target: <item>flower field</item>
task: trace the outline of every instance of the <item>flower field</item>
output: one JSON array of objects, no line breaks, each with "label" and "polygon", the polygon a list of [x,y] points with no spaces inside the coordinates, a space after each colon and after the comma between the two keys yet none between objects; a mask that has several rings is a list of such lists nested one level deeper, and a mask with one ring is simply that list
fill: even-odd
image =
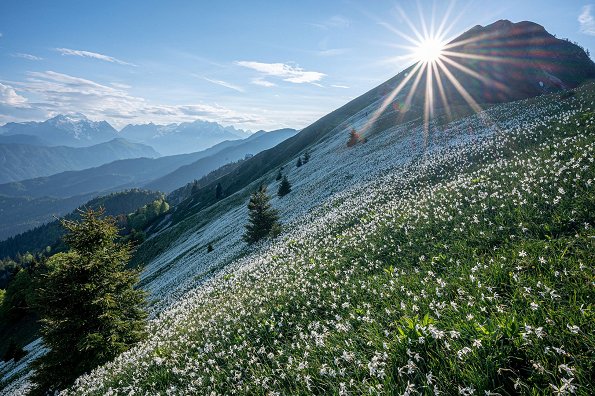
[{"label": "flower field", "polygon": [[[65,395],[226,394],[286,395],[304,394],[370,395],[458,394],[462,395],[565,394],[590,395],[595,387],[595,320],[593,311],[595,232],[593,228],[595,213],[595,110],[592,85],[586,85],[564,101],[555,95],[499,106],[440,127],[435,125],[427,146],[421,128],[414,122],[370,135],[369,141],[348,150],[344,131],[312,148],[312,161],[297,170],[287,163],[293,191],[286,197],[273,199],[287,230],[280,237],[248,251],[239,241],[245,216],[243,205],[222,214],[217,212],[209,224],[184,232],[169,250],[148,264],[142,278],[156,301],[148,339],[110,363],[81,378]],[[201,247],[210,240],[219,240],[212,259]],[[360,115],[348,121],[349,127],[366,121]]]}]

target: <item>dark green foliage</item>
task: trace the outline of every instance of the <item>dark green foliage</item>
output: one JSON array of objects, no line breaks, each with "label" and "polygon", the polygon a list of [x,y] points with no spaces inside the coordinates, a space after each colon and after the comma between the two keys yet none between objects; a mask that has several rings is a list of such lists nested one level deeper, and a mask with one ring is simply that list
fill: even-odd
[{"label": "dark green foliage", "polygon": [[2,360],[6,362],[12,359],[16,362],[18,362],[21,358],[25,356],[27,352],[23,350],[23,348],[17,345],[14,339],[15,338],[11,338],[9,342],[8,347],[4,354],[2,356]]},{"label": "dark green foliage", "polygon": [[129,214],[127,220],[129,229],[138,231],[142,231],[149,225],[159,216],[169,211],[169,205],[164,198],[160,198],[138,209],[133,213]]},{"label": "dark green foliage", "polygon": [[216,199],[219,200],[222,198],[223,198],[223,190],[221,184],[222,183],[217,183],[216,190]]},{"label": "dark green foliage", "polygon": [[207,247],[207,253],[209,253],[213,251],[214,250],[213,247],[212,243],[209,243]]},{"label": "dark green foliage", "polygon": [[278,215],[275,209],[272,208],[270,204],[270,199],[267,193],[265,186],[261,186],[259,190],[253,193],[248,204],[249,214],[249,223],[245,226],[246,230],[243,238],[245,242],[251,244],[256,242],[265,237],[269,236],[274,226],[278,224]]},{"label": "dark green foliage", "polygon": [[277,196],[282,197],[286,195],[290,192],[291,192],[291,185],[288,180],[286,175],[283,177],[278,189]]},{"label": "dark green foliage", "polygon": [[310,158],[310,154],[308,150],[307,149],[304,153],[303,158],[303,164],[304,164],[308,163]]},{"label": "dark green foliage", "polygon": [[50,351],[34,362],[36,371],[33,378],[37,393],[60,390],[72,384],[77,377],[110,360],[144,337],[145,333],[145,292],[133,289],[138,280],[138,272],[125,269],[131,255],[130,245],[117,243],[118,230],[112,217],[103,217],[103,212],[90,209],[81,214],[82,221],[61,221],[67,232],[65,239],[70,248],[68,252],[54,255],[48,261],[48,272],[41,276],[41,282],[37,292],[37,304],[41,319],[43,341]]},{"label": "dark green foliage", "polygon": [[300,157],[299,156],[296,164],[296,168],[297,166],[298,168],[302,166],[303,164],[301,156]]},{"label": "dark green foliage", "polygon": [[[61,240],[64,230],[61,226],[59,221],[49,216],[53,221],[15,236],[11,237],[4,241],[0,242],[0,258],[10,257],[14,260],[19,253],[30,252],[34,254],[50,252],[44,252],[48,246],[51,247],[50,251],[54,253],[62,251],[66,248]],[[100,207],[104,208],[107,215],[116,216],[122,214],[127,215],[142,206],[157,199],[162,198],[162,193],[152,191],[136,189],[133,189],[110,194],[90,200],[78,209],[91,208],[96,210]],[[65,216],[66,219],[71,220],[79,219],[80,210],[77,210]],[[56,211],[47,209],[49,213],[56,213]],[[6,208],[4,212],[13,210]]]},{"label": "dark green foliage", "polygon": [[280,181],[281,180],[283,176],[282,174],[282,170],[280,168],[278,172],[275,180],[278,181]]}]

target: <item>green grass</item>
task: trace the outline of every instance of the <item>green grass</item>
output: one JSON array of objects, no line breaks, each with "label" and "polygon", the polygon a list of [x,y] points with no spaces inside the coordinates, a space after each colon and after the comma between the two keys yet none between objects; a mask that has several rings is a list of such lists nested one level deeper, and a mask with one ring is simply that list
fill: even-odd
[{"label": "green grass", "polygon": [[551,120],[520,133],[500,136],[492,145],[444,162],[412,164],[412,177],[379,186],[374,200],[360,206],[352,202],[353,213],[313,233],[292,235],[246,266],[221,275],[153,322],[150,340],[87,377],[82,378],[71,394],[129,394],[253,394],[257,395],[290,394],[440,394],[492,395],[591,394],[595,386],[595,321],[593,308],[595,233],[595,192],[592,185],[595,178],[595,115],[586,107],[593,95],[591,85],[560,109],[574,108],[577,114]]}]

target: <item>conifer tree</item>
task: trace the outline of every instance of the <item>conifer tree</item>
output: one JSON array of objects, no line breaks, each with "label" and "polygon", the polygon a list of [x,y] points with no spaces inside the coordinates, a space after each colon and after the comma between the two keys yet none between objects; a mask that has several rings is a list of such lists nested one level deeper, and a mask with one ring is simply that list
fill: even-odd
[{"label": "conifer tree", "polygon": [[223,198],[223,192],[222,188],[221,183],[217,183],[216,190],[216,199],[219,200],[222,198]]},{"label": "conifer tree", "polygon": [[275,209],[271,208],[270,199],[265,186],[261,186],[259,190],[253,193],[248,204],[249,214],[249,223],[245,225],[246,231],[243,237],[244,241],[250,244],[254,243],[269,235],[274,228],[278,227],[278,215]]},{"label": "conifer tree", "polygon": [[296,165],[298,168],[302,166],[303,164],[301,156],[300,156],[297,161]]},{"label": "conifer tree", "polygon": [[288,180],[287,176],[283,176],[281,183],[279,184],[278,193],[277,193],[279,197],[282,197],[286,195],[290,192],[291,192],[291,185]]},{"label": "conifer tree", "polygon": [[130,244],[117,243],[118,230],[112,217],[103,217],[103,209],[96,211],[89,209],[81,214],[81,221],[62,220],[62,224],[68,232],[64,238],[70,249],[67,253],[54,254],[47,262],[47,272],[41,275],[37,292],[37,308],[41,318],[41,333],[48,352],[35,361],[34,366],[36,370],[32,381],[36,384],[33,394],[53,393],[71,385],[77,377],[110,360],[144,337],[145,333],[145,292],[134,288],[138,281],[138,271],[128,270],[126,266],[131,256]]},{"label": "conifer tree", "polygon": [[303,164],[309,163],[308,162],[310,158],[310,154],[308,150],[307,149],[304,153],[303,158]]},{"label": "conifer tree", "polygon": [[207,253],[209,253],[213,251],[214,250],[212,244],[213,243],[209,243],[207,246]]},{"label": "conifer tree", "polygon": [[280,181],[282,178],[283,177],[281,169],[280,168],[276,177],[276,181]]}]

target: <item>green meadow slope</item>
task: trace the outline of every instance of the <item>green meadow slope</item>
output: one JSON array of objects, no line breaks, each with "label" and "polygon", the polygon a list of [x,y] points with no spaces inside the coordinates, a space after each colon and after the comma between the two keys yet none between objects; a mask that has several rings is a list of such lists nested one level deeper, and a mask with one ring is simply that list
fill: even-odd
[{"label": "green meadow slope", "polygon": [[494,134],[462,142],[455,150],[436,150],[345,194],[337,194],[291,226],[291,230],[227,267],[183,297],[151,322],[149,339],[103,367],[82,378],[66,394],[79,395],[126,394],[245,394],[268,395],[323,394],[442,394],[447,395],[570,394],[589,395],[595,387],[595,321],[593,309],[595,232],[593,228],[595,212],[595,113],[593,84],[588,84],[566,99],[553,95],[517,103],[517,112],[530,112],[559,101],[556,115],[517,126],[494,120]]}]

